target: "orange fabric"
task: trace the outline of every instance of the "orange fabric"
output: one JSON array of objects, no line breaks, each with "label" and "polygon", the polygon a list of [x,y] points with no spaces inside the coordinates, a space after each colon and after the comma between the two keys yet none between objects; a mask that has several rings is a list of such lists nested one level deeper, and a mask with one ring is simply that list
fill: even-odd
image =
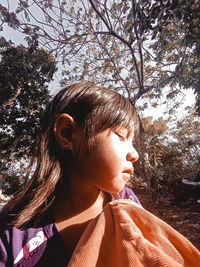
[{"label": "orange fabric", "polygon": [[102,267],[125,267],[130,266],[139,267],[144,266],[155,267],[176,267],[181,266],[196,267],[200,267],[200,252],[185,238],[167,224],[132,201],[128,200],[116,200],[107,204],[101,214],[89,223],[74,251],[68,267],[95,267],[93,266]]}]

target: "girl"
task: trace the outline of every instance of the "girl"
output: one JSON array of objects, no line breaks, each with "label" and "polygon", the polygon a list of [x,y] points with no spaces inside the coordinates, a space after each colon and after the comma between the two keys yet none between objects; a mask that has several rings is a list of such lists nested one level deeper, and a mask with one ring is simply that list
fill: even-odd
[{"label": "girl", "polygon": [[75,248],[88,223],[101,213],[106,203],[119,196],[119,192],[124,199],[130,197],[138,204],[138,199],[131,190],[124,187],[133,172],[133,164],[138,158],[138,154],[132,145],[135,135],[138,130],[138,124],[137,115],[134,108],[128,100],[114,91],[94,86],[89,83],[76,83],[61,90],[50,103],[43,120],[41,133],[37,140],[29,174],[34,169],[32,177],[27,183],[22,191],[17,194],[4,209],[1,213],[0,266],[66,266],[69,262]]},{"label": "girl", "polygon": [[135,136],[138,130],[138,122],[135,110],[129,101],[114,91],[94,86],[88,83],[78,83],[67,87],[59,92],[51,102],[46,112],[42,125],[41,133],[36,143],[34,158],[31,163],[34,170],[32,177],[25,186],[8,204],[1,213],[0,230],[0,266],[36,266],[101,267],[132,266],[136,267],[147,266],[180,266],[199,266],[200,260],[200,253],[183,237],[160,220],[130,200],[113,199],[120,196],[126,198],[130,196],[135,202],[139,203],[132,191],[124,187],[133,172],[133,164],[138,158],[138,154],[132,145]]}]

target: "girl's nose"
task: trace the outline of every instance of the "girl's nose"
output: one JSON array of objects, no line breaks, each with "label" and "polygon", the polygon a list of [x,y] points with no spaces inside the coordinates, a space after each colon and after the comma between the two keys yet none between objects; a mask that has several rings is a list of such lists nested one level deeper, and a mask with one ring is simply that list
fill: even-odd
[{"label": "girl's nose", "polygon": [[132,162],[132,163],[136,162],[139,158],[139,154],[138,153],[135,149],[136,148],[132,147],[131,151],[128,152],[127,156],[127,160]]}]

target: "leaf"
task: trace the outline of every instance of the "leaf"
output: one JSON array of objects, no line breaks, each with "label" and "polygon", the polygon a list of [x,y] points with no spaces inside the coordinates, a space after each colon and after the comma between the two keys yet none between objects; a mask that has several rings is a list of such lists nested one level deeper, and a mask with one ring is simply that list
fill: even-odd
[{"label": "leaf", "polygon": [[69,11],[70,14],[72,15],[74,11],[74,7],[72,6]]}]

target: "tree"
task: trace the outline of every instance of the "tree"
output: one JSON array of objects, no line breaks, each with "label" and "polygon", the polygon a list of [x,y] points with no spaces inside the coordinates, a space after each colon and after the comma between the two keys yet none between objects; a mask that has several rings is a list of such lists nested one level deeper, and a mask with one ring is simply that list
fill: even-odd
[{"label": "tree", "polygon": [[[174,22],[172,13],[177,5],[178,1],[170,0],[160,1],[145,1],[141,0],[135,1],[127,0],[123,1],[111,0],[113,1],[101,0],[74,0],[69,2],[58,0],[36,1],[38,0],[18,0],[18,6],[15,13],[9,11],[9,9],[1,5],[0,8],[3,22],[8,24],[27,34],[28,38],[37,38],[39,43],[51,51],[60,58],[65,68],[64,72],[66,80],[82,79],[91,80],[95,79],[97,83],[109,86],[113,86],[127,96],[134,103],[143,96],[154,98],[158,98],[166,85],[175,85],[185,63],[185,53],[188,49],[187,44],[183,45],[177,47],[177,56],[172,56],[171,50],[167,46],[163,53],[163,57],[158,56],[157,49],[158,43],[156,38],[158,32],[164,30],[169,20]],[[178,88],[170,87],[171,98],[178,92]],[[176,35],[177,30],[170,27],[171,35]]]},{"label": "tree", "polygon": [[187,115],[176,122],[174,126],[170,126],[169,122],[161,118],[153,122],[152,117],[144,118],[142,119],[144,128],[146,133],[146,142],[149,153],[151,177],[151,184],[152,188],[161,190],[169,187],[184,178],[188,178],[197,175],[200,168],[200,155],[199,151],[200,147],[200,138],[199,134],[200,130],[200,123],[197,114],[195,114],[193,108],[190,108]]},{"label": "tree", "polygon": [[[181,49],[179,52],[179,56],[175,58],[158,57],[156,51],[153,47],[157,40],[152,37],[158,26],[164,18],[169,10],[173,9],[174,1],[146,1],[140,0],[134,1],[128,0],[120,1],[114,0],[110,1],[104,0],[75,0],[71,1],[51,0],[42,1],[32,0],[18,0],[18,5],[15,12],[11,12],[8,5],[7,7],[0,5],[2,25],[5,23],[27,35],[27,41],[36,40],[43,46],[51,51],[64,66],[63,74],[65,75],[65,80],[91,80],[95,79],[95,83],[114,88],[129,98],[132,103],[136,104],[137,100],[141,98],[154,99],[154,105],[161,95],[166,85],[175,85],[183,64],[185,55]],[[143,159],[146,152],[144,145],[144,133],[140,125],[141,157]],[[178,93],[178,89],[173,87],[169,87],[170,92],[168,95],[171,97]],[[148,101],[142,105],[141,109],[145,109]],[[164,23],[161,24],[165,27]]]},{"label": "tree", "polygon": [[11,164],[7,170],[3,172],[3,175],[1,175],[0,186],[1,189],[0,189],[4,196],[11,196],[19,190],[21,189],[26,179],[25,175],[26,173],[26,166],[23,165],[26,165],[22,162],[18,163],[18,165],[15,161],[15,164]]},{"label": "tree", "polygon": [[33,43],[27,48],[22,45],[15,47],[11,42],[7,42],[2,36],[0,39],[0,92],[1,96],[0,105],[0,122],[1,126],[0,131],[0,137],[1,141],[0,146],[1,154],[0,158],[1,162],[1,171],[7,170],[9,165],[21,158],[25,158],[29,156],[30,151],[40,126],[39,120],[44,109],[49,100],[48,83],[51,80],[56,69],[53,56],[42,49],[37,48],[37,44]]},{"label": "tree", "polygon": [[[195,71],[195,64],[200,60],[195,56],[195,62],[190,61],[194,57],[195,51],[190,43],[184,41],[187,33],[182,27],[183,17],[177,16],[182,2],[186,6],[186,1],[170,0],[147,1],[141,0],[126,0],[122,1],[112,0],[75,0],[71,1],[59,0],[48,0],[44,1],[32,0],[17,0],[17,7],[14,12],[7,6],[0,5],[0,9],[2,24],[6,23],[11,27],[24,33],[28,42],[36,41],[54,54],[58,62],[63,64],[63,73],[66,80],[95,80],[96,84],[113,87],[130,99],[132,103],[137,105],[140,98],[144,99],[139,109],[143,110],[149,105],[158,106],[158,100],[164,95],[167,85],[167,101],[174,100],[174,106],[170,105],[169,112],[173,112],[181,100],[177,97],[187,86],[183,85],[188,76],[193,77],[187,70],[189,63],[193,65]],[[146,150],[144,144],[144,132],[140,124],[140,138],[142,147],[141,152],[141,158],[145,158]],[[186,14],[188,8],[185,8],[182,14]],[[190,9],[196,8],[191,5]],[[199,19],[196,23],[198,28]]]},{"label": "tree", "polygon": [[[156,54],[159,59],[165,57],[168,62],[169,57],[170,59],[175,61],[180,55],[183,59],[183,63],[176,81],[181,87],[186,88],[194,88],[197,95],[197,99],[196,104],[198,111],[200,117],[200,63],[199,59],[200,53],[200,5],[199,0],[193,0],[189,1],[185,0],[179,1],[167,1],[173,3],[168,6],[167,12],[161,8],[157,8],[157,12],[161,15],[159,20],[159,24],[154,27],[154,32],[152,37],[155,41],[152,47]],[[169,97],[173,97],[172,93]]]}]

